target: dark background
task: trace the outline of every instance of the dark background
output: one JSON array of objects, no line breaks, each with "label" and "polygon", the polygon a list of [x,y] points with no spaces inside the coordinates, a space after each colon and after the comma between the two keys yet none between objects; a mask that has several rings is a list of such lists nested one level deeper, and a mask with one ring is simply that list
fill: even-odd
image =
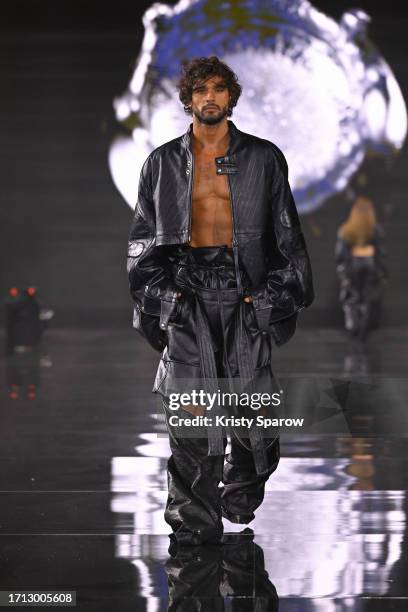
[{"label": "dark background", "polygon": [[[41,301],[56,311],[55,326],[130,326],[132,314],[125,267],[126,243],[132,212],[113,185],[107,163],[110,140],[119,127],[114,118],[111,100],[125,89],[143,37],[141,15],[151,2],[117,2],[106,5],[92,0],[81,2],[19,0],[0,7],[1,83],[0,112],[1,154],[1,249],[2,273],[0,289],[3,296],[10,286],[37,285]],[[388,174],[382,164],[370,188],[386,231],[391,275],[384,306],[383,321],[388,326],[403,326],[408,305],[405,268],[408,213],[406,198],[408,179],[406,169],[406,146]],[[346,216],[349,205],[342,197],[335,197],[316,213],[301,217],[313,264],[317,297],[314,306],[302,315],[302,326],[341,325],[333,257],[334,240],[337,228]],[[393,70],[406,98],[408,89],[408,71],[405,48],[408,25],[408,7],[392,11],[390,4],[365,1],[357,4],[372,16],[370,35]],[[354,2],[326,1],[313,4],[337,20],[345,10],[355,7]]]}]

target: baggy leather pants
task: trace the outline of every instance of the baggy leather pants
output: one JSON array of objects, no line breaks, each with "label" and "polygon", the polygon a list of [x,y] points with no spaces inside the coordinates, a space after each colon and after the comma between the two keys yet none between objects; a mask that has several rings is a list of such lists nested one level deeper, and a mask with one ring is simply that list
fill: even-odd
[{"label": "baggy leather pants", "polygon": [[[207,542],[218,542],[223,534],[222,515],[237,523],[247,523],[254,518],[254,512],[263,500],[265,482],[277,466],[280,458],[279,440],[276,434],[260,443],[261,461],[257,461],[252,448],[260,441],[254,438],[247,444],[232,431],[231,440],[231,451],[225,459],[226,437],[221,438],[221,452],[211,453],[209,433],[202,437],[179,436],[176,427],[171,426],[168,419],[171,414],[167,394],[176,379],[202,379],[202,373],[213,368],[216,377],[230,379],[242,376],[244,352],[250,366],[254,391],[263,391],[275,384],[271,368],[271,341],[269,335],[261,333],[257,326],[252,304],[246,303],[237,288],[236,274],[232,249],[227,247],[190,247],[183,245],[177,251],[175,281],[184,297],[179,314],[168,328],[168,344],[162,356],[165,374],[156,390],[163,395],[163,405],[166,417],[172,454],[168,462],[168,496],[164,519],[170,525],[178,544],[198,545]],[[191,416],[186,410],[179,408],[178,415]],[[241,281],[246,279],[242,271]]]},{"label": "baggy leather pants", "polygon": [[380,291],[380,285],[374,257],[370,256],[362,257],[355,256],[351,258],[351,263],[347,281],[347,286],[342,292],[341,298],[345,317],[345,326],[351,337],[359,340],[364,341],[368,333],[373,316],[373,312],[378,302]]}]

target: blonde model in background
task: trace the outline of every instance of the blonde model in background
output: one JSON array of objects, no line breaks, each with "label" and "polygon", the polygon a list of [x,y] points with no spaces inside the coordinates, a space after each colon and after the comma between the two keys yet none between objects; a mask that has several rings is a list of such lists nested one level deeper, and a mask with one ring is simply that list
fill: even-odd
[{"label": "blonde model in background", "polygon": [[336,259],[336,268],[340,283],[340,301],[344,312],[345,328],[353,339],[364,342],[377,314],[387,274],[385,262],[386,256],[384,245],[384,233],[378,222],[373,202],[367,197],[358,195],[353,204],[347,219],[338,230],[335,255]]}]

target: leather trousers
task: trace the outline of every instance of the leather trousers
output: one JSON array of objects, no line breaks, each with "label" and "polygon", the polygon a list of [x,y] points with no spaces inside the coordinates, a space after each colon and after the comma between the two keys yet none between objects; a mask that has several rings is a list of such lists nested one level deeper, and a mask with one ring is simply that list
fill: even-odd
[{"label": "leather trousers", "polygon": [[[179,313],[168,329],[168,342],[162,356],[165,372],[155,390],[162,394],[172,453],[168,463],[168,498],[164,517],[172,529],[179,544],[199,545],[205,542],[218,542],[223,534],[222,515],[237,523],[247,523],[253,519],[255,510],[263,500],[265,482],[278,465],[280,454],[278,436],[263,435],[259,426],[248,433],[247,443],[231,429],[231,451],[225,459],[226,433],[220,429],[209,428],[202,437],[180,436],[177,428],[169,424],[170,412],[168,394],[178,378],[203,381],[211,387],[218,379],[231,380],[240,376],[251,378],[254,391],[264,391],[275,383],[271,368],[271,339],[258,329],[252,305],[245,302],[237,284],[233,250],[227,247],[189,247],[185,245],[178,248],[174,278],[183,296]],[[181,406],[177,414],[192,417]],[[245,287],[245,275],[242,270],[241,280]]]},{"label": "leather trousers", "polygon": [[373,314],[380,295],[380,285],[374,257],[355,257],[351,258],[351,264],[348,276],[346,280],[345,286],[342,290],[341,298],[345,319],[345,326],[352,338],[363,341],[366,337],[373,319]]}]

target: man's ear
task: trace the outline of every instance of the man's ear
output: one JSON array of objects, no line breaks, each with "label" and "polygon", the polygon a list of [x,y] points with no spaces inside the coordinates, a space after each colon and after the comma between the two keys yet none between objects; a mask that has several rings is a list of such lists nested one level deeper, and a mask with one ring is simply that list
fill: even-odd
[{"label": "man's ear", "polygon": [[232,97],[230,92],[229,91],[228,107],[232,112],[233,105],[232,107]]},{"label": "man's ear", "polygon": [[232,102],[231,98],[231,94],[229,97],[228,106],[229,116],[233,115],[232,114],[233,108],[231,101]]}]

